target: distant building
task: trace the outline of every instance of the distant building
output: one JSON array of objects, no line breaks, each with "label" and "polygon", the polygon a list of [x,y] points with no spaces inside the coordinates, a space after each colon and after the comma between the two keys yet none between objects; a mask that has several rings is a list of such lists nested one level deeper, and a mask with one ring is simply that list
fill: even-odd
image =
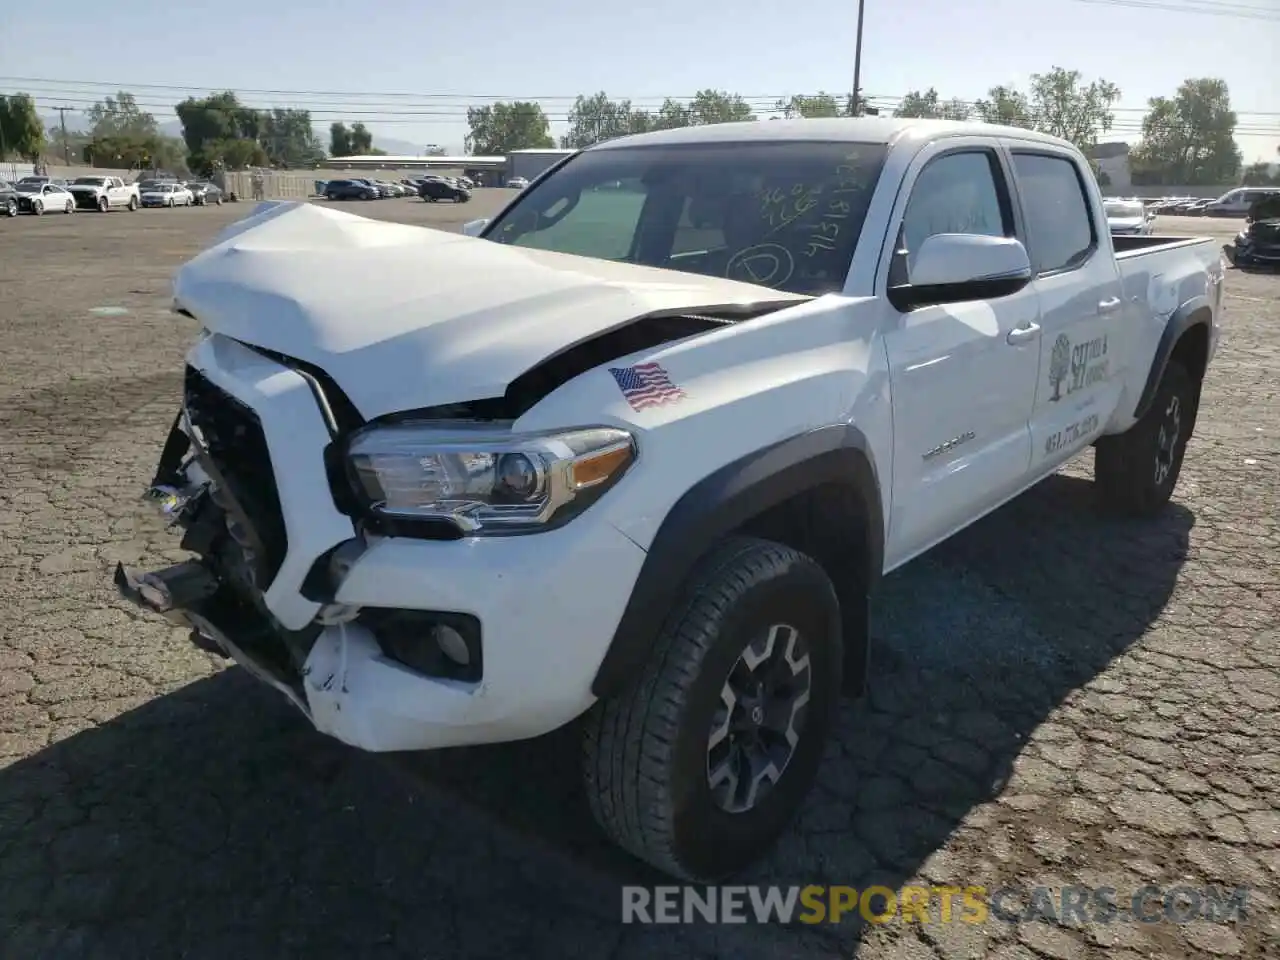
[{"label": "distant building", "polygon": [[1088,158],[1096,163],[1101,174],[1105,174],[1108,181],[1107,191],[1125,191],[1132,186],[1129,160],[1130,144],[1123,142],[1109,142],[1098,144],[1086,152]]}]

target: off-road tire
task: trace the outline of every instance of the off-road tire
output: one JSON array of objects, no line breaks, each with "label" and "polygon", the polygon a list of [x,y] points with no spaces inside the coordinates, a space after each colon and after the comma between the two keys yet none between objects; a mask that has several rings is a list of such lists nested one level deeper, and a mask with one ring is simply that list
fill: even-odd
[{"label": "off-road tire", "polygon": [[[709,882],[737,872],[765,854],[788,825],[811,788],[840,701],[843,654],[840,607],[834,587],[818,563],[793,549],[770,541],[736,537],[722,544],[696,567],[634,684],[617,696],[600,702],[584,717],[584,781],[592,813],[607,835],[625,850],[666,873],[688,881]],[[713,720],[727,676],[755,633],[778,622],[798,628],[808,647],[811,679],[807,717],[783,775],[753,808],[731,815],[715,804],[708,779],[707,752]]]},{"label": "off-road tire", "polygon": [[[1150,407],[1139,421],[1124,433],[1100,438],[1095,445],[1095,483],[1103,506],[1109,513],[1137,517],[1151,516],[1160,511],[1169,501],[1177,484],[1187,444],[1193,433],[1199,402],[1199,386],[1181,363],[1172,359],[1167,366]],[[1168,435],[1177,419],[1177,432],[1167,459],[1167,468],[1161,469],[1161,429]]]}]

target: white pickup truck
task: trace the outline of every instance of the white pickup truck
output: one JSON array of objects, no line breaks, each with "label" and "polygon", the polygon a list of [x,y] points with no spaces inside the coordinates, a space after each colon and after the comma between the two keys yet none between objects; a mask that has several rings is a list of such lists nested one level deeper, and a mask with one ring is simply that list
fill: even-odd
[{"label": "white pickup truck", "polygon": [[114,208],[123,208],[134,212],[140,207],[140,196],[137,184],[126,184],[121,178],[112,176],[86,176],[76,178],[68,184],[67,189],[75,198],[77,208],[95,210],[105,213]]},{"label": "white pickup truck", "polygon": [[491,222],[469,224],[465,235],[369,220],[313,204],[265,204],[178,272],[174,306],[203,328],[187,360],[185,398],[149,492],[184,530],[193,561],[150,573],[116,569],[122,595],[189,628],[194,644],[233,658],[291,699],[319,730],[365,751],[402,751],[524,739],[579,721],[587,792],[604,831],[632,853],[678,878],[716,879],[751,863],[785,828],[813,781],[840,697],[868,685],[868,599],[882,576],[994,510],[1092,445],[1101,503],[1134,516],[1157,512],[1173,493],[1219,332],[1223,269],[1214,240],[1112,236],[1088,162],[1066,142],[1020,129],[950,122],[876,118],[724,124],[622,138],[579,152],[541,176]]}]

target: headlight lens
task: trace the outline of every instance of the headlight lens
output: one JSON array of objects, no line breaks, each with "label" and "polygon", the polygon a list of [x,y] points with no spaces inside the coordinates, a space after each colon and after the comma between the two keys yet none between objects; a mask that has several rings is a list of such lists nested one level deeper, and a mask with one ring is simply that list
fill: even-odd
[{"label": "headlight lens", "polygon": [[470,534],[530,532],[558,525],[585,509],[623,476],[637,455],[633,436],[622,429],[599,427],[517,435],[499,425],[411,422],[367,429],[354,437],[346,453],[356,492],[376,516],[401,520],[448,520]]}]

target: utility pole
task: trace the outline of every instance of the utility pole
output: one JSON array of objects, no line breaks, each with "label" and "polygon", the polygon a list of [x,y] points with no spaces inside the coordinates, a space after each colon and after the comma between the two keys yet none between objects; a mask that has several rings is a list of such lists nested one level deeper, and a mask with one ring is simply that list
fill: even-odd
[{"label": "utility pole", "polygon": [[71,108],[63,107],[59,107],[55,108],[60,114],[61,129],[62,137],[64,160],[66,166],[71,167],[68,136],[65,118],[65,114]]},{"label": "utility pole", "polygon": [[864,8],[865,0],[858,0],[853,82],[851,105],[850,111],[852,116],[861,116],[863,112],[861,108],[860,91],[861,57],[863,36]]}]

